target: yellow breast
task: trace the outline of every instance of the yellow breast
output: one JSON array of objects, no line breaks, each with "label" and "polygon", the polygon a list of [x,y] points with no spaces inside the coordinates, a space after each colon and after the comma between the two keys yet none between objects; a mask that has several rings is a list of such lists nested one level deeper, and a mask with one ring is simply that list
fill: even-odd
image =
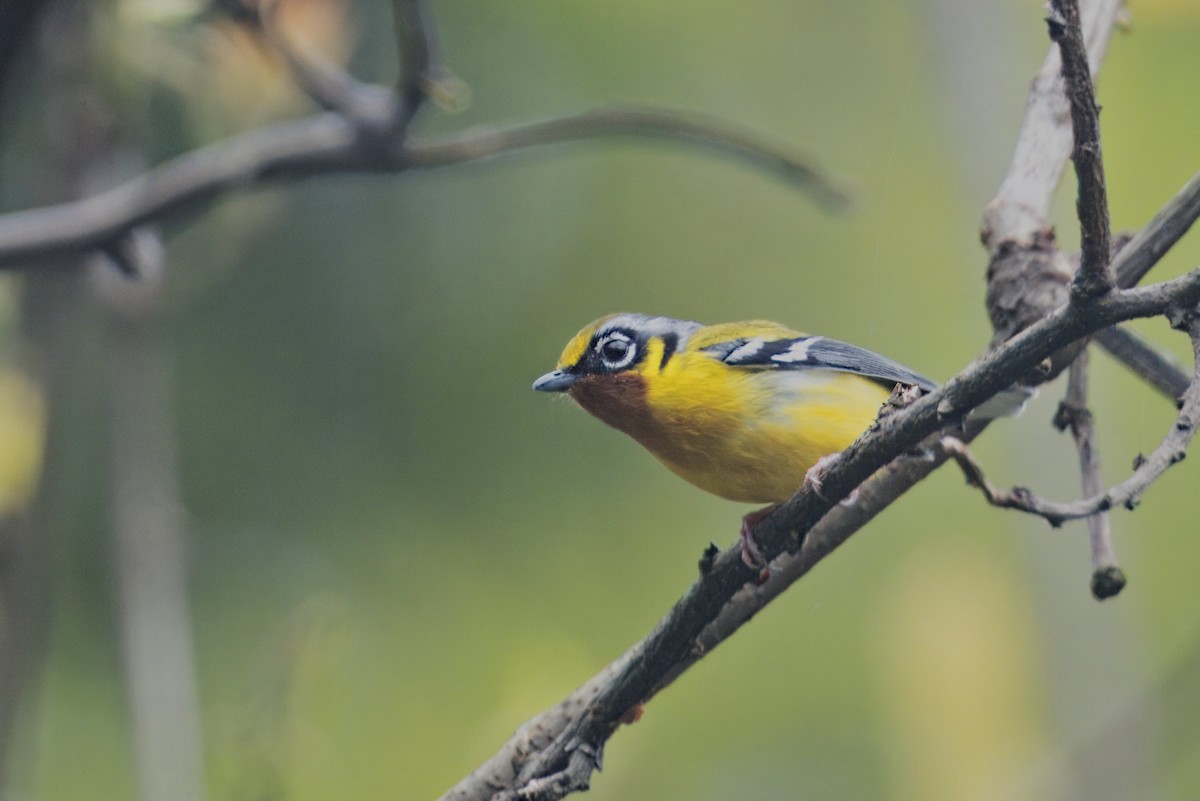
[{"label": "yellow breast", "polygon": [[876,382],[848,373],[829,370],[762,370],[732,369],[701,352],[676,354],[644,387],[646,413],[634,426],[626,427],[615,421],[607,421],[630,434],[674,472],[697,487],[730,500],[773,504],[787,499],[801,486],[806,472],[822,456],[843,450],[872,424],[889,391]]}]

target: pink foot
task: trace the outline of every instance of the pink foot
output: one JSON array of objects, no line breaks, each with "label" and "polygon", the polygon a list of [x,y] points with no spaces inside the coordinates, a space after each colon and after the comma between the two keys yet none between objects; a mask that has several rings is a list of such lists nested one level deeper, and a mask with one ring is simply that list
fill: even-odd
[{"label": "pink foot", "polygon": [[764,568],[767,563],[753,536],[753,527],[775,509],[777,505],[770,505],[763,508],[747,514],[743,517],[739,531],[742,561],[751,568]]},{"label": "pink foot", "polygon": [[[823,456],[814,463],[805,474],[803,486],[813,492],[824,500],[822,484],[825,473],[832,466],[842,457],[840,451]],[[858,499],[858,492],[857,488],[841,501],[839,505],[851,505]]]}]

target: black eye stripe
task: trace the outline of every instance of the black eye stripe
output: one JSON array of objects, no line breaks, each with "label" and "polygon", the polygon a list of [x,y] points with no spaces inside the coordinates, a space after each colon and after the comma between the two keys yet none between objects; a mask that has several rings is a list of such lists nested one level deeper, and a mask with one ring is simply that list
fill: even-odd
[{"label": "black eye stripe", "polygon": [[663,352],[659,367],[660,372],[664,369],[667,363],[673,356],[678,346],[678,337],[674,334],[666,334],[661,337],[663,344]]}]

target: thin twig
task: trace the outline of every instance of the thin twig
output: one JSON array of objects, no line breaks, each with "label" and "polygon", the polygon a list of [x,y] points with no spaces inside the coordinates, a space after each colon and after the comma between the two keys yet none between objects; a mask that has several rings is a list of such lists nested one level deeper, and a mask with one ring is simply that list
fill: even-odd
[{"label": "thin twig", "polygon": [[1070,107],[1074,140],[1072,157],[1078,181],[1077,210],[1081,231],[1081,263],[1072,283],[1071,295],[1073,300],[1083,302],[1112,290],[1116,281],[1111,266],[1111,234],[1101,148],[1097,106],[1081,26],[1078,0],[1051,0],[1047,20],[1051,38],[1059,47],[1066,93]]},{"label": "thin twig", "polygon": [[812,200],[833,212],[845,208],[850,202],[849,194],[831,178],[818,171],[811,160],[784,143],[773,141],[746,127],[704,114],[651,106],[607,105],[578,113],[505,128],[478,129],[453,139],[412,147],[406,157],[412,168],[442,167],[548,145],[610,137],[632,137],[688,143],[740,160],[789,182],[806,192]]},{"label": "thin twig", "polygon": [[1118,286],[1125,288],[1136,285],[1179,239],[1185,235],[1200,215],[1200,172],[1197,172],[1116,255],[1113,264]]},{"label": "thin twig", "polygon": [[[1113,267],[1119,287],[1135,286],[1176,242],[1188,232],[1200,213],[1200,173],[1196,173],[1160,211],[1119,250],[1114,259]],[[1094,338],[1101,346],[1135,373],[1173,401],[1177,401],[1188,385],[1188,376],[1167,357],[1126,329],[1115,327],[1099,332]]]},{"label": "thin twig", "polygon": [[[981,467],[958,441],[949,437],[942,439],[943,446],[959,465],[971,485],[979,488],[991,504],[1003,508],[1014,509],[1043,517],[1055,528],[1067,521],[1085,518],[1121,505],[1131,510],[1137,506],[1144,491],[1171,466],[1181,461],[1200,421],[1200,370],[1196,370],[1183,396],[1180,410],[1173,425],[1160,443],[1148,457],[1140,457],[1133,473],[1124,481],[1109,489],[1078,501],[1065,503],[1044,500],[1023,487],[1003,490],[988,482]],[[1193,313],[1189,313],[1188,327],[1196,363],[1200,367],[1200,325]]]},{"label": "thin twig", "polygon": [[191,209],[221,194],[259,186],[270,180],[292,179],[332,172],[388,173],[455,166],[535,148],[567,142],[617,136],[664,139],[695,144],[742,161],[796,185],[821,204],[834,208],[846,205],[847,196],[800,155],[745,128],[712,118],[663,108],[606,106],[575,114],[504,128],[485,128],[445,140],[426,143],[398,142],[393,150],[363,148],[355,125],[338,113],[326,112],[300,120],[273,124],[182,155],[111,190],[77,201],[0,215],[0,267],[28,266],[30,260],[89,250],[117,238],[133,227]]},{"label": "thin twig", "polygon": [[1189,384],[1189,378],[1170,357],[1162,353],[1128,329],[1121,327],[1111,327],[1096,334],[1094,340],[1115,358],[1173,402],[1177,403]]},{"label": "thin twig", "polygon": [[[1084,349],[1069,368],[1066,397],[1060,404],[1053,423],[1061,430],[1070,428],[1079,456],[1082,490],[1085,497],[1099,495],[1104,489],[1098,452],[1096,445],[1092,414],[1087,405],[1088,389],[1088,350]],[[1091,585],[1094,596],[1100,601],[1115,595],[1125,586],[1125,578],[1117,563],[1112,540],[1111,518],[1107,510],[1087,517],[1093,571]]]}]

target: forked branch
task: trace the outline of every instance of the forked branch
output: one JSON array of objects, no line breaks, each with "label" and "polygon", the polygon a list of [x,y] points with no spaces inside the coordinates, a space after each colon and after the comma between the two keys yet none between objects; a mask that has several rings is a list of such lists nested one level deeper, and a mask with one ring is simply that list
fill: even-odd
[{"label": "forked branch", "polygon": [[1186,329],[1190,335],[1195,363],[1191,381],[1181,400],[1181,407],[1171,427],[1157,447],[1146,457],[1139,456],[1134,471],[1127,479],[1105,491],[1073,502],[1058,502],[1042,499],[1023,486],[1004,491],[988,481],[982,468],[962,442],[952,437],[942,438],[942,445],[946,453],[956,460],[971,486],[978,487],[991,505],[1003,508],[1014,509],[1042,517],[1052,526],[1059,527],[1065,522],[1093,516],[1121,506],[1131,510],[1139,504],[1143,494],[1167,469],[1185,458],[1187,448],[1200,424],[1200,317],[1194,308],[1172,314],[1176,319],[1175,325]]},{"label": "forked branch", "polygon": [[138,226],[188,212],[223,194],[320,174],[348,172],[386,174],[450,167],[563,143],[609,137],[660,139],[699,146],[788,181],[822,206],[835,211],[848,205],[848,194],[816,168],[808,157],[740,125],[703,115],[666,108],[614,105],[506,127],[481,128],[440,140],[417,142],[410,136],[411,123],[427,97],[449,105],[462,86],[438,63],[432,27],[423,0],[393,0],[402,69],[397,88],[359,82],[338,66],[291,43],[276,21],[278,0],[266,0],[261,13],[262,29],[283,57],[296,83],[324,111],[306,118],[269,125],[181,155],[111,190],[76,201],[0,215],[0,268],[33,267],[32,261],[94,249],[111,250]]}]

